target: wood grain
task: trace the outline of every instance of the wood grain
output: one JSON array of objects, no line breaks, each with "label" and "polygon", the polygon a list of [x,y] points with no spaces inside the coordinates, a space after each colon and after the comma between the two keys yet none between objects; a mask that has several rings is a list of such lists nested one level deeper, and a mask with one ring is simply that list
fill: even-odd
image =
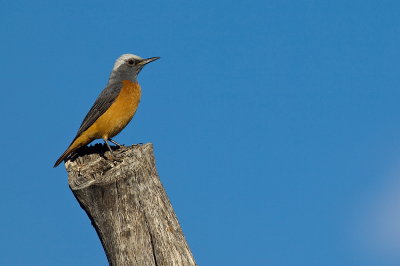
[{"label": "wood grain", "polygon": [[125,265],[183,265],[191,266],[196,264],[182,231],[175,213],[157,174],[153,150],[153,145],[149,144],[135,145],[128,147],[122,147],[114,151],[114,160],[104,158],[110,155],[105,146],[99,144],[82,150],[78,155],[66,162],[69,186],[80,204],[89,217],[102,243],[110,265],[116,266]]}]

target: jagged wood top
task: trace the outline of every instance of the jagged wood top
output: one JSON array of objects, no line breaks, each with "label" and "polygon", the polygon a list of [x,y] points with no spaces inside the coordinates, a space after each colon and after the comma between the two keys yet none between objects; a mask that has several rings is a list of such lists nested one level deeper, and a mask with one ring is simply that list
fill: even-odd
[{"label": "jagged wood top", "polygon": [[159,179],[156,169],[152,143],[126,147],[114,148],[113,153],[114,159],[109,158],[110,153],[105,145],[97,144],[80,150],[74,157],[67,161],[65,165],[68,172],[68,181],[71,189],[81,206],[87,213],[104,247],[110,265],[164,266],[175,265],[194,266],[196,264],[168,197]]},{"label": "jagged wood top", "polygon": [[[152,156],[153,152],[153,143],[147,143],[147,144],[117,147],[112,146],[113,152],[113,158],[111,158],[111,154],[107,147],[103,144],[98,144],[80,149],[78,153],[66,162],[65,166],[69,177],[68,181],[72,190],[78,190],[93,185],[107,184],[118,180],[118,178],[124,178],[124,176],[119,175],[120,170],[128,166],[134,171],[138,171],[140,167],[144,166],[140,163],[143,159],[154,160]],[[145,156],[150,158],[142,158]]]}]

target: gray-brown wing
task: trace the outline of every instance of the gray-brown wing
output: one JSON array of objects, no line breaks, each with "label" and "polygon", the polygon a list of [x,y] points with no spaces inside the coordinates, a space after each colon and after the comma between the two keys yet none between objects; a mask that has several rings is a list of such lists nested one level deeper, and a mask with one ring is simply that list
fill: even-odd
[{"label": "gray-brown wing", "polygon": [[85,117],[77,133],[76,138],[89,128],[101,115],[105,113],[115,100],[118,96],[122,87],[122,83],[121,82],[109,85],[102,91],[89,111]]}]

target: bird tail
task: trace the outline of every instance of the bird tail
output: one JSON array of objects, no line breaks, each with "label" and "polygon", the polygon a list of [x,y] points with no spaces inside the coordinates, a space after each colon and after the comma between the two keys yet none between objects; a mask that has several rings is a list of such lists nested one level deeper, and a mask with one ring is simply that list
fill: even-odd
[{"label": "bird tail", "polygon": [[54,168],[58,166],[63,160],[67,159],[70,154],[85,144],[87,143],[82,142],[82,136],[78,136],[74,138],[74,139],[71,143],[67,149],[58,159],[55,163],[53,167]]},{"label": "bird tail", "polygon": [[94,138],[89,137],[85,134],[81,135],[77,135],[71,143],[67,149],[59,158],[55,163],[53,167],[57,167],[63,160],[67,159],[70,154],[78,149],[83,146],[91,142]]},{"label": "bird tail", "polygon": [[53,168],[57,167],[60,163],[68,157],[73,150],[71,146],[69,146],[67,150],[58,158],[53,167]]}]

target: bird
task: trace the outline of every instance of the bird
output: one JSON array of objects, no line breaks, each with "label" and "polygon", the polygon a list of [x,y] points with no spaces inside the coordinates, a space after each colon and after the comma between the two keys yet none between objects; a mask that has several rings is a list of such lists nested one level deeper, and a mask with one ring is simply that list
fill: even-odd
[{"label": "bird", "polygon": [[75,151],[97,139],[103,139],[112,155],[111,147],[108,142],[109,141],[119,146],[122,146],[112,139],[112,138],[121,132],[131,120],[135,114],[139,104],[141,96],[141,88],[137,80],[138,75],[144,66],[149,63],[159,59],[159,57],[142,58],[133,54],[123,54],[116,60],[108,81],[106,86],[97,98],[81,124],[74,139],[62,155],[58,158],[53,167],[57,167],[61,162],[69,158]]}]

